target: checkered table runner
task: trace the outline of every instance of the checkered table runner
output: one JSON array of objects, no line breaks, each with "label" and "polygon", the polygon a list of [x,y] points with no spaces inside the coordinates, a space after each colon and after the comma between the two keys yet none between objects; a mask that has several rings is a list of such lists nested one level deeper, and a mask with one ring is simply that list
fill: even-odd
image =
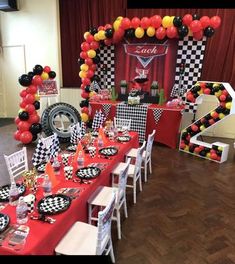
[{"label": "checkered table runner", "polygon": [[102,104],[102,109],[104,113],[106,118],[107,118],[107,117],[109,114],[111,108],[111,104]]},{"label": "checkered table runner", "polygon": [[159,108],[157,109],[151,109],[153,110],[153,114],[155,122],[156,126],[157,125],[160,118],[163,112],[163,109]]},{"label": "checkered table runner", "polygon": [[145,136],[146,124],[147,116],[148,104],[139,105],[133,106],[135,105],[130,105],[123,103],[121,103],[117,105],[117,112],[116,114],[117,118],[127,119],[131,119],[131,130],[134,131],[138,132],[139,136],[139,142],[141,143],[145,140]]}]

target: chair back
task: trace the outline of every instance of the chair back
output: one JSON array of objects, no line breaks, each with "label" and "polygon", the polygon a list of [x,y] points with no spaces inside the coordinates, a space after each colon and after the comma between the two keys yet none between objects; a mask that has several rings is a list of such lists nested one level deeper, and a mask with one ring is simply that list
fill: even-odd
[{"label": "chair back", "polygon": [[108,242],[110,241],[111,237],[111,227],[112,217],[115,205],[116,195],[114,191],[113,194],[107,206],[101,211],[99,211],[98,216],[98,234],[97,238],[96,255],[101,255],[104,251]]},{"label": "chair back", "polygon": [[146,148],[146,152],[145,159],[147,159],[151,156],[152,148],[153,144],[156,131],[157,130],[153,130],[153,132],[149,135],[148,136],[147,144]]},{"label": "chair back", "polygon": [[8,156],[6,155],[4,155],[5,160],[10,177],[11,181],[16,179],[20,176],[21,176],[23,172],[27,171],[29,169],[28,166],[27,152],[26,147],[23,147],[22,150],[20,150]]},{"label": "chair back", "polygon": [[114,117],[114,127],[120,129],[124,127],[126,127],[126,128],[129,132],[131,128],[131,119],[126,119],[118,118]]},{"label": "chair back", "polygon": [[126,163],[125,166],[124,166],[122,171],[120,171],[118,185],[118,192],[116,198],[116,204],[119,205],[122,198],[125,196],[126,192],[126,187],[128,175],[128,171],[131,160],[131,158],[128,158]]},{"label": "chair back", "polygon": [[146,142],[145,140],[140,148],[138,148],[137,153],[136,159],[135,162],[135,166],[134,177],[138,178],[136,177],[140,176],[138,175],[141,174],[141,168],[143,157],[143,153],[145,148]]}]

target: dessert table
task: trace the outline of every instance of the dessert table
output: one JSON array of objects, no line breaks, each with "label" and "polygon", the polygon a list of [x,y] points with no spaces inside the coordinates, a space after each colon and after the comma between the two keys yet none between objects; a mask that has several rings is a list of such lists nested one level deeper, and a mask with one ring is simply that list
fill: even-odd
[{"label": "dessert table", "polygon": [[[110,174],[117,163],[124,160],[125,153],[131,148],[138,147],[138,134],[135,132],[130,132],[131,140],[125,143],[121,143],[114,141],[108,141],[107,146],[116,146],[118,149],[118,153],[114,156],[108,159],[102,158],[98,154],[92,159],[89,154],[85,154],[85,167],[91,163],[105,163],[105,168],[97,178],[91,180],[92,184],[88,184],[72,181],[74,180],[65,180],[63,166],[61,168],[57,176],[56,176],[59,182],[52,190],[53,194],[57,192],[60,188],[80,188],[79,197],[73,199],[69,208],[65,211],[51,216],[56,219],[55,223],[51,224],[36,220],[29,219],[26,224],[30,229],[24,248],[21,250],[17,251],[9,247],[8,243],[0,243],[0,255],[54,255],[54,249],[58,243],[73,224],[74,222],[79,221],[87,222],[88,216],[87,201],[91,194],[100,186],[111,186],[111,179]],[[16,208],[12,206],[8,205],[0,212],[9,215],[11,220],[10,224],[16,224]],[[36,197],[37,199],[36,204],[43,196],[43,192],[41,187],[39,186]],[[73,177],[78,179],[74,174]]]}]

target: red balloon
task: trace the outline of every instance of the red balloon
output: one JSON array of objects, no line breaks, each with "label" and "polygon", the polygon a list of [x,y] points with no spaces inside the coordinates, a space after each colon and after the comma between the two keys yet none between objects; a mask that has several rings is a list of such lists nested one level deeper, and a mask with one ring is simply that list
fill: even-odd
[{"label": "red balloon", "polygon": [[190,24],[190,28],[192,32],[197,32],[201,30],[202,28],[201,22],[198,20],[193,20]]},{"label": "red balloon", "polygon": [[131,22],[129,18],[123,18],[121,22],[121,26],[124,30],[130,28],[131,24]]},{"label": "red balloon", "polygon": [[183,18],[183,24],[189,26],[193,20],[193,18],[191,14],[186,14]]},{"label": "red balloon", "polygon": [[80,88],[84,90],[86,86],[87,85],[81,84]]},{"label": "red balloon", "polygon": [[43,69],[44,72],[49,73],[51,70],[52,69],[48,66],[45,66]]},{"label": "red balloon", "polygon": [[89,66],[89,69],[93,70],[95,73],[95,71],[97,67],[97,65],[95,64],[93,64]]},{"label": "red balloon", "polygon": [[131,27],[135,28],[135,30],[138,26],[139,28],[140,23],[140,19],[138,17],[134,17],[133,19],[132,17],[131,23]]},{"label": "red balloon", "polygon": [[93,60],[92,59],[88,57],[88,58],[85,59],[85,64],[87,64],[89,66],[93,64]]},{"label": "red balloon", "polygon": [[86,41],[86,42],[91,43],[93,40],[94,42],[94,36],[90,34],[87,38]]},{"label": "red balloon", "polygon": [[27,94],[27,93],[26,89],[23,89],[20,93],[20,95],[23,99]]},{"label": "red balloon", "polygon": [[163,40],[166,35],[166,31],[163,27],[159,27],[156,31],[155,36],[156,34],[156,38],[161,40],[162,38]]},{"label": "red balloon", "polygon": [[204,89],[204,94],[208,94],[209,95],[211,91],[209,88],[205,88],[207,89]]},{"label": "red balloon", "polygon": [[104,26],[104,30],[111,28],[112,28],[112,25],[111,24],[107,24]]},{"label": "red balloon", "polygon": [[140,24],[143,29],[147,29],[150,25],[151,21],[148,17],[143,17],[140,22]]},{"label": "red balloon", "polygon": [[226,100],[226,96],[223,94],[221,94],[219,98],[221,102],[222,101],[225,101]]},{"label": "red balloon", "polygon": [[30,127],[30,123],[27,121],[20,121],[18,125],[18,129],[22,132],[24,131],[28,131]]},{"label": "red balloon", "polygon": [[27,94],[25,98],[25,102],[28,104],[33,104],[35,101],[35,96],[31,94]]},{"label": "red balloon", "polygon": [[32,84],[38,86],[36,85],[41,85],[43,83],[43,79],[40,77],[42,76],[36,75],[33,77]]},{"label": "red balloon", "polygon": [[125,31],[121,28],[120,28],[116,31],[115,30],[114,36],[116,32],[116,35],[116,36],[121,39],[124,35],[125,33]]},{"label": "red balloon", "polygon": [[91,49],[95,50],[99,48],[99,42],[95,41],[92,41],[90,44],[90,49]]},{"label": "red balloon", "polygon": [[201,30],[197,32],[195,32],[193,33],[193,37],[197,40],[201,40],[203,37],[203,31]]},{"label": "red balloon", "polygon": [[214,28],[218,28],[220,26],[221,22],[221,18],[218,16],[213,16],[210,20],[210,26],[212,26]]},{"label": "red balloon", "polygon": [[20,118],[18,117],[16,117],[14,121],[16,125],[20,124],[18,123],[21,122]]},{"label": "red balloon", "polygon": [[89,58],[88,57],[87,52],[83,51],[80,53],[80,57],[83,59]]},{"label": "red balloon", "polygon": [[210,125],[214,124],[215,123],[214,119],[209,119],[209,121],[208,121]]},{"label": "red balloon", "polygon": [[90,47],[89,43],[85,42],[84,41],[81,45],[81,47],[82,51],[86,51],[85,52],[89,50],[90,48]]},{"label": "red balloon", "polygon": [[25,106],[25,110],[30,114],[34,113],[35,109],[35,106],[32,104],[28,104]]},{"label": "red balloon", "polygon": [[211,153],[211,157],[210,155],[211,159],[216,160],[217,160],[217,154],[215,153]]},{"label": "red balloon", "polygon": [[112,44],[112,40],[110,39],[105,39],[104,42],[106,46],[110,46]]},{"label": "red balloon", "polygon": [[33,85],[31,85],[26,89],[27,93],[34,94],[37,92],[37,86]]},{"label": "red balloon", "polygon": [[227,96],[229,94],[227,90],[223,90],[222,93],[223,95]]},{"label": "red balloon", "polygon": [[88,107],[84,107],[80,109],[82,110],[80,111],[83,113],[87,113],[85,114],[89,115],[89,108]]},{"label": "red balloon", "polygon": [[201,24],[203,29],[204,29],[210,25],[210,18],[207,16],[202,16],[200,19]]},{"label": "red balloon", "polygon": [[87,72],[87,78],[90,78],[94,76],[94,71],[89,69]]},{"label": "red balloon", "polygon": [[17,130],[14,134],[14,139],[18,141],[20,141],[20,137],[22,133],[21,131]]},{"label": "red balloon", "polygon": [[166,31],[167,33],[168,38],[175,38],[177,35],[177,30],[175,26],[172,26],[166,29],[168,30]]},{"label": "red balloon", "polygon": [[191,126],[191,129],[195,132],[199,130],[198,126],[194,124]]},{"label": "red balloon", "polygon": [[154,15],[156,16],[153,16],[150,18],[151,24],[154,28],[159,28],[161,26],[162,18],[158,15]]},{"label": "red balloon", "polygon": [[104,27],[103,26],[99,26],[98,29],[98,31],[104,30]]},{"label": "red balloon", "polygon": [[24,109],[27,104],[24,99],[20,104],[19,103],[20,108]]},{"label": "red balloon", "polygon": [[197,154],[201,151],[200,147],[196,147],[194,150],[195,153]]},{"label": "red balloon", "polygon": [[86,85],[90,85],[91,82],[89,78],[83,78],[82,81],[83,84]]},{"label": "red balloon", "polygon": [[186,146],[186,145],[182,140],[180,144],[180,149],[184,149]]},{"label": "red balloon", "polygon": [[24,131],[20,136],[20,141],[24,144],[28,144],[32,142],[33,135],[32,134],[30,131]]},{"label": "red balloon", "polygon": [[81,94],[81,97],[85,99],[89,97],[89,93],[87,93],[84,89]]},{"label": "red balloon", "polygon": [[35,123],[39,123],[40,119],[39,115],[36,113],[32,113],[34,114],[30,114],[28,121],[28,123],[32,124]]},{"label": "red balloon", "polygon": [[188,92],[186,96],[187,100],[193,102],[194,102],[195,99],[192,93],[190,92]]}]

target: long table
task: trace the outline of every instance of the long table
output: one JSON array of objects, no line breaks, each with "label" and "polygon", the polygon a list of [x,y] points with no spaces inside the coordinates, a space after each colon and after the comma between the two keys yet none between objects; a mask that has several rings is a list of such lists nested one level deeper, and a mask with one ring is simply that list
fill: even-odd
[{"label": "long table", "polygon": [[[7,245],[0,246],[0,255],[50,255],[54,254],[54,249],[58,243],[73,224],[74,222],[79,221],[87,222],[88,218],[87,201],[91,194],[100,186],[110,186],[111,184],[110,174],[111,172],[118,162],[123,161],[125,155],[130,148],[137,147],[139,146],[138,139],[138,134],[135,132],[130,132],[131,140],[130,142],[124,143],[113,142],[109,141],[107,145],[117,146],[119,149],[118,154],[112,157],[112,159],[105,159],[97,156],[94,158],[90,158],[88,154],[86,154],[85,165],[96,162],[108,163],[106,168],[97,178],[92,180],[92,184],[84,184],[76,183],[70,180],[66,182],[62,167],[58,176],[59,184],[53,188],[53,193],[56,193],[59,188],[74,187],[82,188],[79,197],[73,200],[68,210],[62,213],[53,216],[56,220],[55,224],[50,224],[30,219],[26,224],[30,229],[24,249],[20,251],[16,251],[6,246]],[[15,207],[8,205],[0,212],[10,215],[11,224],[16,224],[16,218]],[[37,202],[43,197],[42,188],[39,188],[37,195]]]},{"label": "long table", "polygon": [[[156,104],[149,104],[147,114],[145,137],[147,139],[148,134],[152,133],[153,129],[156,129],[155,142],[158,142],[168,146],[171,148],[176,148],[178,141],[179,127],[181,122],[182,116],[182,111],[185,107],[170,108],[165,105],[161,106]],[[117,106],[122,102],[115,101],[115,102],[107,100],[108,101],[90,102],[91,108],[91,116],[93,119],[95,112],[100,110],[107,114],[106,118],[113,120],[113,118],[117,113]],[[158,122],[156,124],[153,113],[154,109],[162,110],[161,116]]]}]

